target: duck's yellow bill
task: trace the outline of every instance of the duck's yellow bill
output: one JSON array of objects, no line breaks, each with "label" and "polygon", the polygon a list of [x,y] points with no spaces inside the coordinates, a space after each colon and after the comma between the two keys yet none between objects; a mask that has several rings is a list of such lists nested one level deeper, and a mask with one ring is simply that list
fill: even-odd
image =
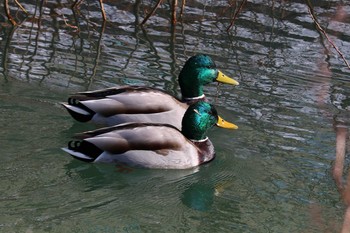
[{"label": "duck's yellow bill", "polygon": [[224,119],[219,116],[218,115],[218,120],[216,124],[218,127],[230,129],[238,129],[238,126],[234,124],[224,120]]},{"label": "duck's yellow bill", "polygon": [[223,73],[220,71],[218,71],[218,75],[217,76],[216,81],[227,84],[238,85],[240,85],[238,84],[240,83],[235,80],[227,76]]}]

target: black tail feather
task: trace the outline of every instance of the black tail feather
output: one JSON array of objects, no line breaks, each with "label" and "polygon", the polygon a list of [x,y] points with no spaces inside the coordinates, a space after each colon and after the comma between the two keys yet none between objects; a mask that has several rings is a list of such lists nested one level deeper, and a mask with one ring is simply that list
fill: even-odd
[{"label": "black tail feather", "polygon": [[89,158],[85,158],[77,156],[78,155],[71,154],[73,157],[79,160],[86,162],[92,162],[99,156],[103,153],[103,151],[93,144],[89,142],[84,140],[80,141],[73,141],[73,140],[68,143],[68,149],[75,152],[78,152],[85,155],[86,157],[90,157]]},{"label": "black tail feather", "polygon": [[[63,104],[63,105],[67,110],[72,117],[76,120],[80,122],[86,122],[90,121],[95,114],[96,113],[81,103],[77,100],[73,98],[69,98],[68,100],[68,104]],[[89,114],[83,114],[78,112],[71,108],[69,107],[72,107],[80,109],[88,113]]]}]

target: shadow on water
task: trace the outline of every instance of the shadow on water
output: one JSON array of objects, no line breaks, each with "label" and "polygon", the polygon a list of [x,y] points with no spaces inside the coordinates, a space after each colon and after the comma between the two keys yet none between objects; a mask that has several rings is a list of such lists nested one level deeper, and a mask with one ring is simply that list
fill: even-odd
[{"label": "shadow on water", "polygon": [[[175,25],[171,23],[172,6],[164,1],[143,27],[138,26],[155,5],[147,1],[104,2],[107,22],[102,21],[99,1],[83,1],[79,8],[72,10],[70,1],[38,1],[34,3],[22,0],[21,4],[28,12],[28,16],[10,2],[10,12],[19,25],[12,27],[5,19],[4,13],[0,11],[0,63],[1,79],[0,108],[2,132],[0,139],[2,144],[1,186],[5,187],[0,206],[5,214],[0,229],[35,232],[45,231],[62,232],[73,228],[78,232],[100,231],[121,232],[165,231],[280,232],[288,228],[290,232],[324,232],[345,230],[349,219],[348,196],[347,174],[349,145],[349,97],[350,93],[349,70],[322,32],[317,30],[308,10],[307,1],[247,1],[239,12],[240,2],[186,2],[183,14]],[[129,170],[123,167],[92,165],[74,161],[58,149],[64,146],[68,136],[89,126],[75,124],[58,104],[71,92],[134,84],[161,88],[176,96],[179,91],[177,76],[185,60],[196,52],[210,54],[223,72],[238,79],[241,85],[233,90],[228,86],[210,85],[205,88],[206,94],[226,119],[234,119],[241,128],[233,134],[215,130],[209,133],[217,151],[217,160],[194,171],[169,171]],[[313,1],[313,12],[331,39],[348,59],[350,53],[349,2]],[[225,31],[238,11],[232,30]]]}]

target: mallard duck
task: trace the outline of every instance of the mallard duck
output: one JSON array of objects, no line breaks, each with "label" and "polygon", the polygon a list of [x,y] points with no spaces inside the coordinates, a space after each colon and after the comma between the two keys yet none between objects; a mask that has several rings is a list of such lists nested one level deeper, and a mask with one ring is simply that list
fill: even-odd
[{"label": "mallard duck", "polygon": [[188,59],[180,73],[178,79],[182,95],[182,100],[179,100],[161,90],[153,88],[134,86],[115,88],[110,88],[102,90],[82,92],[72,95],[64,106],[75,120],[82,122],[86,122],[91,121],[97,124],[108,126],[129,122],[140,122],[167,123],[181,129],[181,120],[189,104],[205,99],[203,92],[203,85],[210,83],[214,81],[235,85],[240,83],[230,78],[217,69],[216,65],[208,55],[197,55]]},{"label": "mallard duck", "polygon": [[223,128],[234,129],[239,128],[234,124],[230,123],[222,119],[217,113],[216,109],[211,104],[201,101],[190,106],[185,113],[182,120],[182,132],[170,124],[150,123],[128,123],[86,132],[76,136],[82,140],[70,141],[67,148],[62,149],[75,158],[83,161],[97,163],[121,163],[126,165],[146,168],[169,169],[184,169],[194,167],[212,160],[215,156],[214,147],[212,143],[206,135],[207,130],[215,125]]}]

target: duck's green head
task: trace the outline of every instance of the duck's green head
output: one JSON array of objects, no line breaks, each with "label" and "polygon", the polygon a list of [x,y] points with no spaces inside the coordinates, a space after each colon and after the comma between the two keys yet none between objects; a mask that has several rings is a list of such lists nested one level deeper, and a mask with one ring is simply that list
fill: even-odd
[{"label": "duck's green head", "polygon": [[191,105],[190,105],[184,115],[182,122],[182,132],[185,137],[189,139],[196,140],[201,140],[206,139],[206,134],[207,130],[211,128],[212,126],[216,125],[222,128],[235,129],[239,127],[234,124],[226,121],[219,116],[218,117],[217,111],[214,106],[204,101],[200,101],[196,103]]},{"label": "duck's green head", "polygon": [[205,55],[197,55],[188,59],[185,64],[179,75],[179,82],[182,94],[182,99],[188,99],[203,96],[203,85],[216,81],[228,84],[236,85],[240,84],[237,81],[227,76],[218,70],[213,60],[209,56]]}]

